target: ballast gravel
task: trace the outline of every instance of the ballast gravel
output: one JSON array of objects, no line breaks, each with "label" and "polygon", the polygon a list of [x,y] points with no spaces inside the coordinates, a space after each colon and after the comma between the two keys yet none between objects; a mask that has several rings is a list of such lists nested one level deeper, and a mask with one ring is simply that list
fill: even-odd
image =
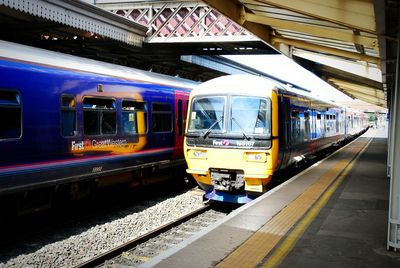
[{"label": "ballast gravel", "polygon": [[60,240],[56,236],[63,237],[62,235],[58,235],[39,241],[34,241],[36,251],[32,252],[18,252],[14,254],[9,252],[7,255],[12,257],[0,264],[0,268],[13,267],[73,267],[113,248],[159,227],[203,206],[202,196],[194,194],[189,191],[180,195],[158,202],[142,202],[139,209],[137,206],[110,216],[110,220],[105,223],[92,226],[88,228],[81,227],[77,230],[74,230],[75,234]]}]

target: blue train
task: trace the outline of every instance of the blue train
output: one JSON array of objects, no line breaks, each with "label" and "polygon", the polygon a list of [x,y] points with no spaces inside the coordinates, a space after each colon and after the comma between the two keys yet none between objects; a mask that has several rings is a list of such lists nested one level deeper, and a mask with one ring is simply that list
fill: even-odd
[{"label": "blue train", "polygon": [[[0,196],[43,188],[57,190],[62,185],[77,185],[84,180],[99,185],[106,185],[121,181],[128,181],[132,184],[139,184],[143,174],[165,168],[184,167],[183,150],[183,142],[188,96],[195,83],[191,81],[63,54],[2,41],[0,43]],[[75,187],[68,186],[70,191]]]}]

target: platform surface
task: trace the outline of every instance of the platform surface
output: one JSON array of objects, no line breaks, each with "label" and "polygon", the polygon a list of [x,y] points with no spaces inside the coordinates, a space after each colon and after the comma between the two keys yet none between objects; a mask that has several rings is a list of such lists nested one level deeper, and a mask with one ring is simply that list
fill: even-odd
[{"label": "platform surface", "polygon": [[145,267],[313,267],[400,267],[400,253],[386,251],[389,189],[389,180],[386,175],[387,139],[384,129],[372,129],[358,139],[325,160],[304,171],[287,182],[234,212],[229,216],[209,227],[199,234],[156,257],[143,265]]},{"label": "platform surface", "polygon": [[387,139],[380,130],[371,130],[363,136],[374,138],[350,171],[345,179],[320,213],[290,252],[278,266],[282,267],[363,267],[400,267],[400,253],[386,251],[389,196],[389,180],[386,175]]}]

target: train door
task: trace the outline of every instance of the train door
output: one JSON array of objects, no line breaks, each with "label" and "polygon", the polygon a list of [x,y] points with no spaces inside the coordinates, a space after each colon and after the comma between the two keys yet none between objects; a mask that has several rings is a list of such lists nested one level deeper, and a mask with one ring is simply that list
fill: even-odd
[{"label": "train door", "polygon": [[320,134],[321,132],[320,136],[321,138],[325,137],[326,127],[326,120],[325,122],[326,117],[324,113],[322,112],[319,114],[320,118]]},{"label": "train door", "polygon": [[[171,148],[174,144],[174,108],[174,104],[170,97],[160,97],[154,97],[150,105],[150,112],[151,112],[149,125],[151,134],[148,138],[148,145],[152,148]],[[170,155],[167,156],[170,157]]]},{"label": "train door", "polygon": [[188,93],[184,92],[179,92],[175,91],[174,98],[174,105],[175,107],[174,112],[174,116],[175,120],[174,121],[175,145],[173,155],[174,158],[178,158],[183,156],[183,145],[184,135],[186,123],[186,119],[188,104]]},{"label": "train door", "polygon": [[301,143],[302,139],[301,131],[300,112],[298,111],[292,111],[291,114],[291,145],[297,144]]},{"label": "train door", "polygon": [[316,123],[317,119],[317,113],[315,109],[312,109],[311,112],[311,139],[313,140],[317,138],[317,130],[316,126],[317,122]]},{"label": "train door", "polygon": [[289,104],[290,99],[286,99],[282,97],[281,96],[282,109],[282,113],[281,113],[283,121],[283,126],[282,137],[280,138],[281,142],[282,154],[281,166],[283,167],[287,166],[288,163],[290,159],[291,149],[291,119],[290,106],[290,102]]},{"label": "train door", "polygon": [[318,140],[317,131],[317,111],[314,109],[312,109],[310,113],[311,115],[310,119],[311,127],[311,132],[310,148],[312,151],[316,151],[317,149],[318,143],[317,145]]},{"label": "train door", "polygon": [[339,120],[340,114],[338,111],[334,116],[334,118],[336,126],[336,135],[339,134]]},{"label": "train door", "polygon": [[311,116],[309,111],[303,113],[304,121],[304,141],[308,141],[312,139],[311,131],[312,123]]}]

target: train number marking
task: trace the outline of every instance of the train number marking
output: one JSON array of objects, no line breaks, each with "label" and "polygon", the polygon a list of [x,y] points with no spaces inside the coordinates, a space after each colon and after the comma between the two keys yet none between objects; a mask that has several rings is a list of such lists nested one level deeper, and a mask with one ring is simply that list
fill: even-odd
[{"label": "train number marking", "polygon": [[[245,147],[253,147],[255,143],[255,141],[250,141],[243,140],[239,141],[236,141],[236,146]],[[213,140],[212,143],[212,145],[219,146],[227,146],[231,145],[231,142],[228,140]]]},{"label": "train number marking", "polygon": [[92,169],[92,173],[95,173],[103,171],[102,170],[102,166],[98,166],[100,167],[95,167]]},{"label": "train number marking", "polygon": [[236,141],[236,145],[239,146],[249,147],[253,147],[255,143],[254,141]]}]

